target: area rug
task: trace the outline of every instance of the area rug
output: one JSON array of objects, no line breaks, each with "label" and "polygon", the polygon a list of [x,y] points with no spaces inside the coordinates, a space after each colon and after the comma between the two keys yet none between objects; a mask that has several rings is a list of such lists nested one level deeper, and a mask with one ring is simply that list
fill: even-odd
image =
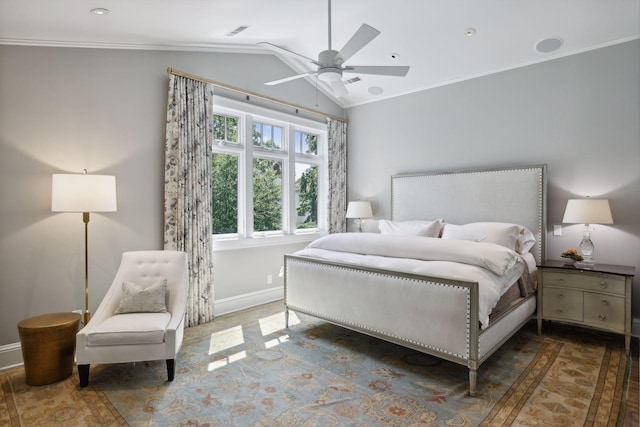
[{"label": "area rug", "polygon": [[0,426],[21,426],[292,426],[615,426],[623,412],[628,358],[625,354],[620,336],[594,333],[579,329],[549,327],[540,338],[536,335],[534,323],[526,326],[479,368],[477,397],[468,397],[468,371],[465,367],[338,327],[304,315],[292,316],[294,325],[285,330],[281,302],[218,318],[212,323],[187,329],[182,350],[177,360],[175,381],[167,383],[165,362],[91,366],[90,386],[80,390],[76,373],[68,379],[48,386],[32,387],[26,385],[23,369],[16,369],[0,374]]}]

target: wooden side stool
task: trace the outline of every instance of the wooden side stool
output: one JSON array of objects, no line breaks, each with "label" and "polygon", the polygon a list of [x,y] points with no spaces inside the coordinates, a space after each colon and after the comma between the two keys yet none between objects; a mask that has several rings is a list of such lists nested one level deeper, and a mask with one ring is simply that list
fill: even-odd
[{"label": "wooden side stool", "polygon": [[75,353],[76,337],[78,330],[81,316],[76,313],[52,313],[28,318],[18,323],[19,332],[26,376],[27,385],[44,385],[53,383],[69,377],[72,373]]}]

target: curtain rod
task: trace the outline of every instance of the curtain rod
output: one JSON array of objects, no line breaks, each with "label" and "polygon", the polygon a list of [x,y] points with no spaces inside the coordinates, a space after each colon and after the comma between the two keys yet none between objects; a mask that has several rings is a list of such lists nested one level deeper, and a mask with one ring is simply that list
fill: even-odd
[{"label": "curtain rod", "polygon": [[346,123],[349,123],[346,119],[304,107],[293,104],[270,97],[229,85],[178,70],[168,67],[167,69],[167,73],[214,85],[214,86],[264,100],[281,105],[292,108],[319,116],[335,120]]}]

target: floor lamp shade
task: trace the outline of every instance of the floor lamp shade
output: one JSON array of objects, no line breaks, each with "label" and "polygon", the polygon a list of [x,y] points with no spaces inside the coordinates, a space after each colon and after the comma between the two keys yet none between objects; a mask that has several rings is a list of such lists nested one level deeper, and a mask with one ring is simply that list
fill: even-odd
[{"label": "floor lamp shade", "polygon": [[85,227],[85,301],[84,324],[88,323],[90,319],[88,291],[89,287],[88,260],[88,225],[91,212],[115,212],[117,209],[115,176],[105,175],[92,175],[86,174],[52,174],[52,195],[51,208],[53,212],[75,212],[82,213],[83,220]]},{"label": "floor lamp shade", "polygon": [[52,201],[51,208],[53,212],[117,212],[116,187],[115,176],[105,175],[75,174],[53,174],[52,181]]}]

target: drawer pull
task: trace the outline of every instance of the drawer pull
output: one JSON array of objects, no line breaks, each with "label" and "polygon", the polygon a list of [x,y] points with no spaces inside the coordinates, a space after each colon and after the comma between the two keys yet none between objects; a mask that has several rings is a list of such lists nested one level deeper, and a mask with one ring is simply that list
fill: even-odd
[{"label": "drawer pull", "polygon": [[607,282],[603,281],[599,283],[601,284],[600,285],[602,289],[606,289],[608,287]]},{"label": "drawer pull", "polygon": [[558,314],[563,314],[563,309],[557,309],[556,312]]},{"label": "drawer pull", "polygon": [[606,316],[602,314],[601,313],[598,317],[599,319],[603,321],[606,320]]},{"label": "drawer pull", "polygon": [[559,284],[564,284],[564,279],[562,278],[558,278],[557,281]]},{"label": "drawer pull", "polygon": [[601,298],[601,303],[604,305],[609,305],[609,301],[608,300],[603,298],[602,300]]},{"label": "drawer pull", "polygon": [[565,297],[564,296],[563,292],[558,292],[557,295],[557,297],[561,298]]}]

